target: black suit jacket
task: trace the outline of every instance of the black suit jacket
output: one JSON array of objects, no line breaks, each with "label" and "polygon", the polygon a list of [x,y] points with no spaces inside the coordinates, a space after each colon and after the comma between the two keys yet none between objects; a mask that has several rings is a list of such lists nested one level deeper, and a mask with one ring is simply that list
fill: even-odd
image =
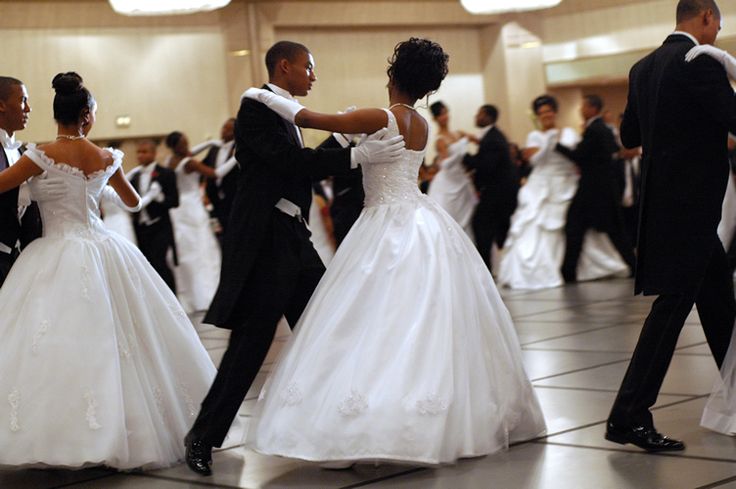
[{"label": "black suit jacket", "polygon": [[238,184],[223,243],[223,258],[219,286],[204,322],[227,328],[242,326],[233,322],[235,317],[241,317],[239,300],[259,252],[270,231],[276,204],[281,198],[286,198],[300,207],[303,216],[309,216],[313,178],[320,180],[332,175],[350,172],[350,149],[317,149],[301,148],[294,127],[264,105],[254,100],[243,98],[235,124],[236,144],[236,156],[241,168]]},{"label": "black suit jacket", "polygon": [[687,36],[675,34],[669,36],[662,46],[636,64],[630,72],[628,101],[621,127],[622,142],[627,149],[642,146],[640,213],[636,291],[648,294],[680,293],[696,291],[715,247],[722,246],[716,233],[728,176],[727,132],[736,132],[736,100],[723,67],[711,57],[703,54],[688,64],[684,61],[685,54],[695,45]]},{"label": "black suit jacket", "polygon": [[[161,227],[163,233],[168,239],[175,252],[175,243],[173,226],[169,214],[170,209],[178,207],[179,203],[179,196],[175,171],[157,164],[152,174],[151,183],[158,182],[162,189],[164,200],[160,202],[152,201],[145,209],[151,220],[160,219],[154,225]],[[133,225],[138,239],[140,240],[138,232],[144,224],[140,223],[141,212],[133,213]],[[136,172],[130,179],[132,185],[140,194],[140,172]],[[176,263],[176,253],[174,253],[175,257]]]},{"label": "black suit jacket", "polygon": [[[17,241],[20,240],[22,249],[35,239],[42,235],[42,227],[40,215],[37,204],[34,202],[27,208],[21,220],[18,219],[18,198],[19,188],[17,187],[0,194],[0,242],[13,249]],[[8,160],[4,151],[0,146],[0,158],[4,167],[8,167]]]},{"label": "black suit jacket", "polygon": [[485,207],[485,203],[492,203],[494,208],[512,212],[516,205],[516,201],[519,185],[516,168],[511,159],[508,142],[505,136],[495,125],[484,135],[479,144],[478,152],[474,155],[465,155],[463,162],[466,167],[475,171],[474,176],[474,183],[480,195],[479,207]]},{"label": "black suit jacket", "polygon": [[[590,123],[583,133],[582,139],[574,150],[558,144],[556,150],[575,162],[580,169],[580,178],[577,191],[571,206],[575,211],[584,214],[586,221],[591,223],[595,229],[605,231],[613,229],[617,224],[617,215],[620,211],[618,185],[613,159],[613,155],[619,148],[612,131],[600,117]],[[569,216],[569,218],[577,218],[580,216]]]},{"label": "black suit jacket", "polygon": [[[226,226],[232,204],[237,187],[240,170],[239,166],[236,165],[229,173],[222,178],[218,186],[216,179],[207,179],[206,184],[206,193],[210,202],[214,208],[215,214],[223,227]],[[210,149],[202,163],[214,168],[216,167],[217,156],[219,152],[220,148],[216,146]]]}]

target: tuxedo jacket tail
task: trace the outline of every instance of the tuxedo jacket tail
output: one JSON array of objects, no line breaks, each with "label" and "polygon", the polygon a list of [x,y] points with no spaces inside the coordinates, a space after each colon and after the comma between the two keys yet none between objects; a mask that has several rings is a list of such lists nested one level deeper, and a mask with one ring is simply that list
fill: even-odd
[{"label": "tuxedo jacket tail", "polygon": [[[6,192],[0,194],[0,243],[14,249],[16,243],[19,239],[21,243],[21,249],[28,245],[32,241],[42,235],[42,228],[40,214],[36,203],[34,202],[27,208],[21,220],[18,219],[18,198],[19,190],[17,187]],[[0,146],[0,170],[9,167],[6,154]]]},{"label": "tuxedo jacket tail", "polygon": [[[242,318],[252,313],[251,309],[265,306],[250,303],[247,299],[256,295],[246,288],[246,283],[255,284],[271,277],[253,277],[255,262],[263,247],[275,245],[270,240],[273,236],[274,218],[279,211],[274,207],[281,198],[286,199],[299,207],[303,216],[308,216],[312,198],[312,180],[350,172],[350,149],[310,149],[301,147],[295,127],[280,117],[263,104],[244,97],[236,121],[236,156],[241,168],[238,183],[223,242],[223,259],[219,286],[204,322],[228,329],[236,329],[243,326]],[[284,247],[296,246],[287,242],[277,244]]]},{"label": "tuxedo jacket tail", "polygon": [[638,263],[636,277],[636,292],[647,294],[670,294],[691,292],[697,289],[705,274],[707,265],[716,247],[723,247],[716,233],[729,172],[726,141],[728,132],[736,132],[736,100],[723,67],[711,57],[703,54],[688,64],[684,56],[695,44],[686,35],[674,34],[668,37],[662,46],[636,64],[631,70],[629,94],[621,130],[622,143],[628,148],[643,146],[641,173],[640,215],[638,238]]}]

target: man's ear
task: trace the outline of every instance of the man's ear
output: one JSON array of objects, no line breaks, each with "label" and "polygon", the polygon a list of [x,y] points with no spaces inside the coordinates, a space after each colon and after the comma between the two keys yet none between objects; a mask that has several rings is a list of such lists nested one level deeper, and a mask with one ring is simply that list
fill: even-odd
[{"label": "man's ear", "polygon": [[290,63],[286,58],[282,58],[284,59],[279,60],[277,66],[280,71],[285,74],[289,72],[290,70]]},{"label": "man's ear", "polygon": [[7,108],[7,102],[4,100],[0,100],[0,112],[5,112]]}]

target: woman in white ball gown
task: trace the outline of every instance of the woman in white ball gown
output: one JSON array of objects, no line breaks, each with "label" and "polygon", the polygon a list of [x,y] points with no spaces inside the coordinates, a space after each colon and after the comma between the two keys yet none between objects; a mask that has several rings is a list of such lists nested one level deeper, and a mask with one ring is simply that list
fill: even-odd
[{"label": "woman in white ball gown", "polygon": [[[498,283],[511,288],[524,289],[538,289],[549,288],[563,285],[564,281],[560,270],[565,252],[565,239],[564,230],[567,212],[578,186],[579,174],[574,163],[553,148],[557,142],[574,149],[580,139],[577,133],[569,127],[558,128],[556,122],[558,104],[554,96],[544,95],[533,100],[532,107],[542,128],[528,134],[524,157],[529,160],[533,168],[526,183],[519,192],[517,208],[512,217],[510,228],[499,267]],[[606,234],[591,230],[587,233],[577,270],[578,280],[591,280],[617,274],[628,274],[628,269]]]},{"label": "woman in white ball gown", "polygon": [[[0,173],[0,193],[28,181],[42,214],[44,235],[30,244],[20,255],[0,291],[0,455],[0,466],[66,467],[77,468],[96,464],[122,469],[172,465],[185,457],[182,442],[216,371],[195,330],[170,290],[132,243],[106,228],[99,217],[100,194],[109,193],[120,205],[136,211],[141,200],[125,178],[121,167],[123,155],[119,150],[101,149],[85,138],[95,122],[96,103],[76,73],[55,76],[54,117],[59,125],[57,141],[38,147],[33,144],[15,165]],[[61,196],[46,196],[38,184],[39,178],[60,180],[68,190]]]},{"label": "woman in white ball gown", "polygon": [[446,74],[448,57],[437,43],[413,38],[396,46],[388,72],[389,109],[367,109],[341,115],[318,114],[268,91],[249,89],[244,96],[259,100],[296,125],[346,133],[371,133],[382,129],[390,136],[402,134],[407,145],[400,163],[364,165],[365,208],[337,252],[296,327],[295,334],[263,390],[248,431],[247,445],[262,453],[316,461],[386,460],[435,465],[496,452],[515,441],[533,438],[545,432],[545,423],[537,399],[523,368],[519,343],[510,317],[479,254],[461,227],[435,202],[419,193],[417,173],[426,152],[428,125],[412,105],[439,86]]},{"label": "woman in white ball gown", "polygon": [[[205,310],[209,307],[218,285],[221,265],[221,251],[210,222],[210,217],[204,206],[200,182],[202,176],[209,178],[221,178],[238,163],[232,158],[220,168],[214,169],[191,157],[188,139],[182,132],[174,131],[166,137],[165,144],[173,153],[166,163],[176,174],[179,193],[179,206],[170,211],[176,241],[178,264],[174,270],[178,298],[187,313]],[[200,145],[193,151],[198,151],[206,145]]]},{"label": "woman in white ball gown", "polygon": [[437,101],[430,106],[430,110],[439,128],[436,143],[437,157],[434,163],[440,167],[429,187],[428,196],[436,201],[466,232],[472,238],[472,218],[478,200],[474,186],[463,164],[463,159],[467,152],[469,137],[462,132],[454,132],[449,129],[449,110],[443,102]]}]

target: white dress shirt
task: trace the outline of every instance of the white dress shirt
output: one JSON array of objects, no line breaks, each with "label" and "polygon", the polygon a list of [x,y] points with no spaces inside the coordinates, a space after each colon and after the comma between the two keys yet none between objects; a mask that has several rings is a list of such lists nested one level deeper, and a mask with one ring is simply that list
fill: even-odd
[{"label": "white dress shirt", "polygon": [[[152,174],[158,162],[154,161],[140,169],[139,187],[140,195],[143,196],[147,193],[150,188],[152,180]],[[152,219],[147,212],[146,208],[143,208],[140,213],[140,221],[142,224],[149,225],[153,224],[161,218]]]}]

